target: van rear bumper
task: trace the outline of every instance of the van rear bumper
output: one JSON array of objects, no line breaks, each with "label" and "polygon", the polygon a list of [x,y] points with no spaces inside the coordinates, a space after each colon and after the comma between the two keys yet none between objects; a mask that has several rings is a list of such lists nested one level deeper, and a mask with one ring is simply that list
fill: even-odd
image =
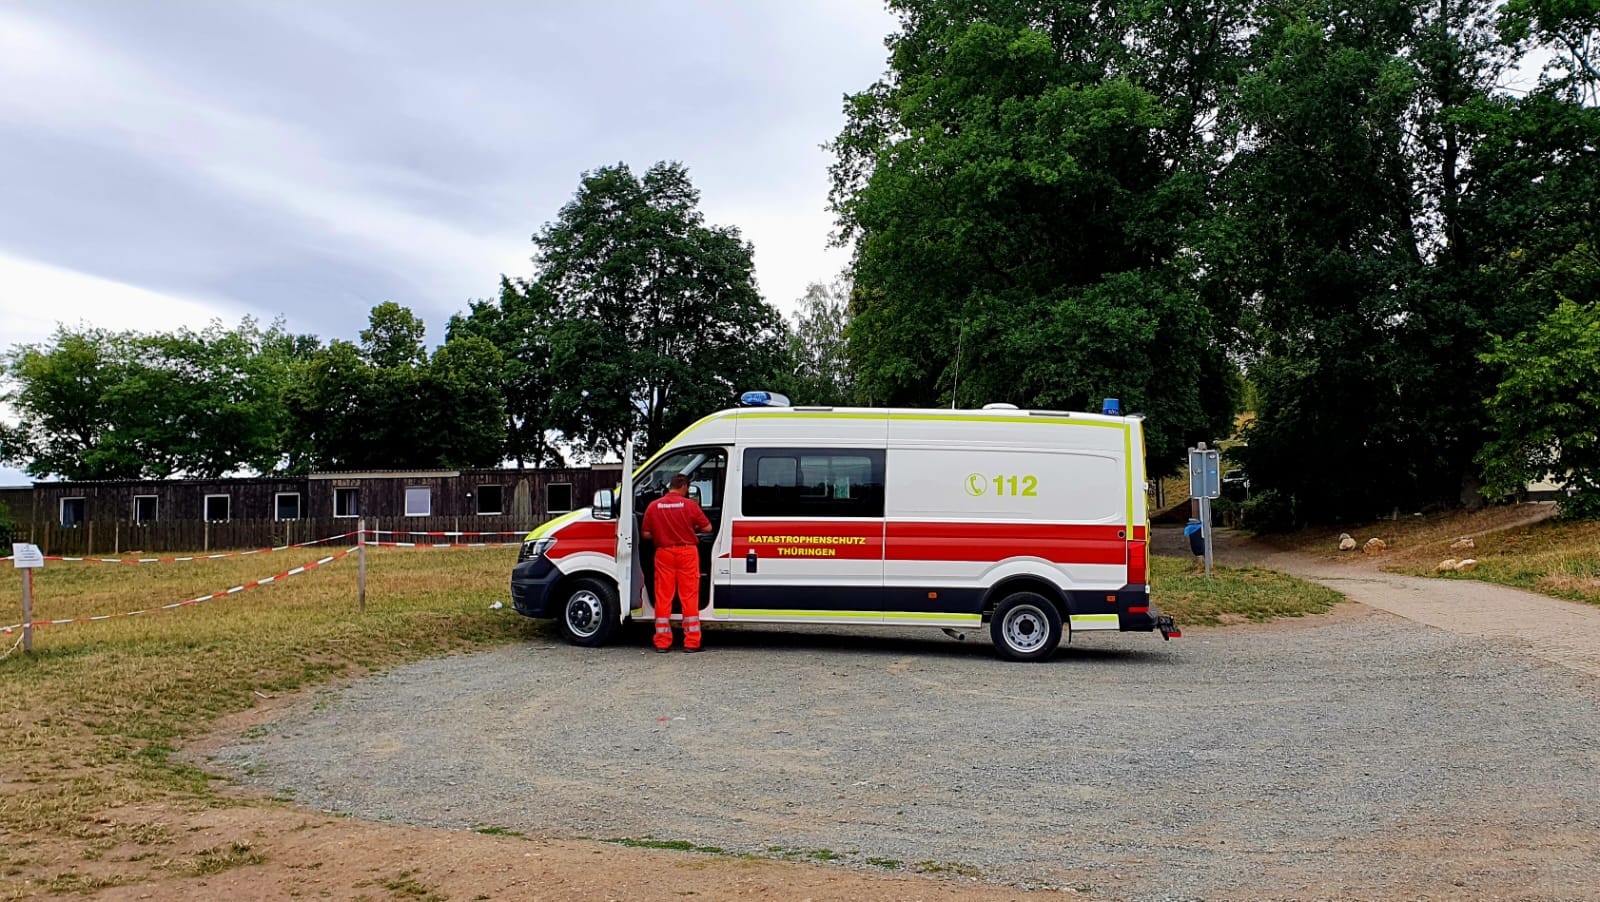
[{"label": "van rear bumper", "polygon": [[1151,601],[1147,587],[1143,585],[1129,585],[1118,591],[1118,614],[1119,630],[1125,632],[1150,632],[1158,629],[1163,615]]},{"label": "van rear bumper", "polygon": [[541,556],[515,564],[511,579],[511,591],[514,611],[531,618],[546,618],[555,616],[552,609],[553,591],[562,574],[547,557]]}]

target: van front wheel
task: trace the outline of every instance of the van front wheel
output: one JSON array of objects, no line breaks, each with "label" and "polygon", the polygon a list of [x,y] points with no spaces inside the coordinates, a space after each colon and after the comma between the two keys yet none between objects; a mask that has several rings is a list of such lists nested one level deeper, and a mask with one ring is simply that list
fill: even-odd
[{"label": "van front wheel", "polygon": [[1046,598],[1036,593],[1023,591],[1005,597],[993,613],[991,621],[991,636],[995,648],[1001,657],[1013,661],[1042,661],[1052,654],[1060,643],[1063,627],[1061,618],[1054,605]]},{"label": "van front wheel", "polygon": [[572,583],[564,594],[557,617],[559,631],[565,639],[573,644],[586,647],[597,647],[603,645],[617,629],[619,619],[616,589],[601,580],[583,578]]}]

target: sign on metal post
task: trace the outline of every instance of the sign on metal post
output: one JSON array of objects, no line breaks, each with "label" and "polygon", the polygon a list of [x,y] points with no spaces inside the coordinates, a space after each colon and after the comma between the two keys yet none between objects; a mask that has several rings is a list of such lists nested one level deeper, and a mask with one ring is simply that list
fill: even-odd
[{"label": "sign on metal post", "polygon": [[1204,561],[1206,576],[1212,576],[1213,552],[1211,517],[1211,501],[1221,496],[1220,455],[1218,451],[1206,448],[1206,443],[1202,442],[1189,450],[1191,498],[1198,500],[1199,515],[1204,543]]},{"label": "sign on metal post", "polygon": [[33,570],[44,566],[44,557],[40,549],[35,545],[24,543],[13,543],[13,568],[22,569],[22,646],[24,654],[32,654],[32,584]]},{"label": "sign on metal post", "polygon": [[1221,497],[1221,481],[1220,456],[1218,451],[1205,449],[1205,443],[1200,443],[1198,447],[1189,449],[1189,458],[1191,497],[1198,499],[1215,499]]}]

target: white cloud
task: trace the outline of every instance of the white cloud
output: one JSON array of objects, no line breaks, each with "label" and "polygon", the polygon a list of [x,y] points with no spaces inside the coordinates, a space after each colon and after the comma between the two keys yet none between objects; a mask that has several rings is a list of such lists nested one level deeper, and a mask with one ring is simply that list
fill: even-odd
[{"label": "white cloud", "polygon": [[196,299],[157,292],[79,272],[0,254],[0,322],[4,322],[4,333],[0,337],[0,347],[45,340],[60,322],[72,326],[83,324],[115,330],[169,331],[181,326],[202,327],[215,317],[234,322],[243,314],[227,303],[213,299]]}]

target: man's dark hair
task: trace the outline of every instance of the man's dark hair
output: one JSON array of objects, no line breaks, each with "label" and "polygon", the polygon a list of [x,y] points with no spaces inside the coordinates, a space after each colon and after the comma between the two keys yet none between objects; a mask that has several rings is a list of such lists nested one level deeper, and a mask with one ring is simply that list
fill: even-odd
[{"label": "man's dark hair", "polygon": [[673,475],[668,486],[672,489],[686,489],[690,484],[690,476],[681,473]]}]

